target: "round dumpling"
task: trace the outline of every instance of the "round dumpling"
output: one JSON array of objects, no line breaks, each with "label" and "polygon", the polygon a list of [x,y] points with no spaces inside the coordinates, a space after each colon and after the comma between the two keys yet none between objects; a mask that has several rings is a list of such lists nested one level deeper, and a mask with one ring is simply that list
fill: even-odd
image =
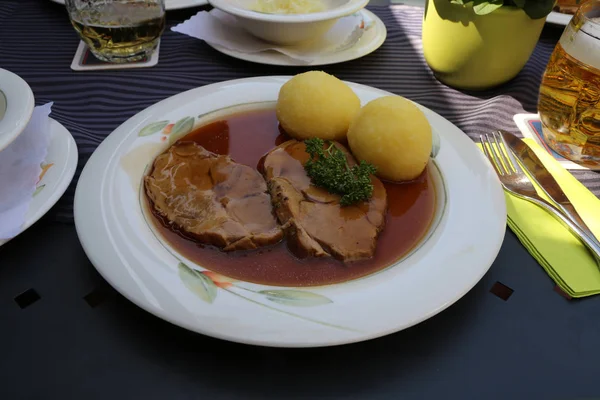
[{"label": "round dumpling", "polygon": [[359,160],[365,160],[377,167],[377,177],[391,181],[405,181],[415,179],[422,173],[428,162],[432,147],[432,131],[427,119],[415,104],[400,96],[387,96],[371,101],[360,110],[350,127],[348,133],[348,142],[354,156]]},{"label": "round dumpling", "polygon": [[344,140],[351,122],[360,109],[360,100],[353,90],[337,78],[322,71],[309,71],[295,76],[283,85],[279,93],[276,110],[279,122],[284,130],[291,136],[297,139],[302,140],[316,137],[327,140]]}]

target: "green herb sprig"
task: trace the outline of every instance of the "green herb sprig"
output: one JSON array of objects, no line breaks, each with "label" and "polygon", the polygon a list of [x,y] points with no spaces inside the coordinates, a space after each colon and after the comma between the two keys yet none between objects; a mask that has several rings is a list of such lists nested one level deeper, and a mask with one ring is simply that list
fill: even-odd
[{"label": "green herb sprig", "polygon": [[324,140],[317,138],[312,138],[304,141],[306,147],[306,151],[311,158],[305,164],[305,169],[313,184],[323,188],[330,192],[341,196],[340,203],[343,206],[351,205],[361,201],[366,201],[372,196],[373,188],[371,181],[371,175],[376,173],[376,169],[373,165],[362,160],[359,164],[350,167],[343,151],[338,148],[333,142]]}]

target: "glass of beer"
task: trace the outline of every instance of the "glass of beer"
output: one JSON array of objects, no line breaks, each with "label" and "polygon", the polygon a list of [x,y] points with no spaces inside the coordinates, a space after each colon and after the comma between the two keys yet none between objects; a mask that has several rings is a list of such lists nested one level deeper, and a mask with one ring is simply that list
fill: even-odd
[{"label": "glass of beer", "polygon": [[150,57],[157,45],[165,26],[165,9],[164,0],[65,0],[71,22],[81,38],[88,46],[93,54],[100,60],[113,63],[124,63],[144,60]]},{"label": "glass of beer", "polygon": [[550,147],[565,158],[592,169],[600,169],[600,0],[591,0],[582,4],[565,30],[553,52],[542,79],[539,96],[538,109],[542,123],[544,138]]},{"label": "glass of beer", "polygon": [[554,7],[554,10],[561,13],[570,14],[575,14],[582,0],[557,0]]}]

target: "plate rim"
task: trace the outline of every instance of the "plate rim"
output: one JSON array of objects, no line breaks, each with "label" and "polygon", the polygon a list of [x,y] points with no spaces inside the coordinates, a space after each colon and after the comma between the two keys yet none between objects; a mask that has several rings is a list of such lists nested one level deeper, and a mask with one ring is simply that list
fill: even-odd
[{"label": "plate rim", "polygon": [[293,59],[283,54],[276,52],[270,53],[274,60],[265,59],[264,52],[250,53],[244,53],[228,49],[222,46],[204,41],[208,46],[221,53],[236,59],[263,65],[306,67],[312,67],[337,64],[352,61],[366,56],[378,50],[384,43],[387,37],[387,28],[380,18],[370,10],[363,8],[358,12],[364,13],[375,22],[375,27],[380,33],[370,42],[368,46],[362,46],[366,49],[355,56],[347,57],[333,57],[336,55],[343,55],[360,44],[360,40],[352,47],[341,52],[332,54],[328,58],[316,60],[308,64]]},{"label": "plate rim", "polygon": [[[93,244],[84,239],[90,234],[84,231],[83,225],[88,216],[81,206],[85,182],[88,174],[94,174],[91,169],[99,155],[95,151],[83,170],[76,190],[74,210],[76,229],[85,253],[100,274],[118,291],[136,305],[159,318],[178,326],[201,334],[235,342],[256,345],[274,347],[321,347],[339,345],[373,339],[403,330],[419,323],[437,314],[456,302],[474,287],[488,271],[499,252],[503,242],[506,228],[506,216],[503,190],[495,174],[491,175],[491,167],[482,154],[478,153],[471,153],[487,166],[485,173],[491,177],[494,182],[490,182],[492,197],[497,201],[501,201],[502,210],[496,210],[496,214],[494,226],[498,232],[489,232],[491,238],[487,246],[487,252],[481,258],[485,259],[484,266],[476,268],[477,272],[469,275],[469,282],[460,285],[461,289],[449,298],[444,298],[443,303],[434,308],[422,313],[417,317],[395,325],[387,329],[379,329],[373,332],[362,334],[358,337],[349,338],[325,339],[320,343],[308,342],[277,342],[266,340],[247,339],[222,331],[216,332],[199,327],[188,320],[167,314],[147,300],[138,299],[117,281],[113,280],[109,270],[98,266],[102,261],[94,258],[98,251],[92,251]],[[193,89],[174,95],[143,110],[120,125],[113,132],[120,130],[128,123],[138,123],[142,120],[140,113],[145,118],[157,111],[171,98],[177,96],[204,88],[209,91],[239,83],[267,83],[274,78],[278,84],[292,77],[288,76],[269,76],[263,77],[248,78],[226,81]],[[364,85],[348,82],[354,86],[381,95],[389,95],[393,93]],[[458,127],[435,112],[428,109],[436,117],[455,127],[457,131],[462,132]],[[118,143],[123,143],[132,133],[131,129],[128,133],[122,133],[118,138]],[[105,221],[90,221],[94,223],[94,228],[106,229]],[[470,142],[474,146],[470,139],[465,134],[464,141]],[[105,172],[102,179],[106,179]],[[140,121],[135,121],[136,116]]]}]

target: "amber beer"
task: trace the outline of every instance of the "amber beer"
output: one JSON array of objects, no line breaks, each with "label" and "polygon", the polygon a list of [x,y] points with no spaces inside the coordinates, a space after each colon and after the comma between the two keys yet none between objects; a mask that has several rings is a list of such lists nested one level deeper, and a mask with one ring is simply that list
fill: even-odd
[{"label": "amber beer", "polygon": [[79,1],[76,6],[73,0],[67,0],[71,22],[83,41],[88,45],[95,56],[103,61],[114,62],[131,62],[141,60],[149,56],[156,47],[165,26],[164,0],[125,0],[117,1],[95,0]]},{"label": "amber beer", "polygon": [[[551,148],[568,159],[591,168],[600,169],[600,17],[600,1],[592,1],[583,5],[565,30],[549,61],[541,83],[538,107],[545,139]],[[598,17],[587,18],[587,13]]]},{"label": "amber beer", "polygon": [[582,1],[580,0],[557,0],[555,5],[554,10],[561,13],[570,14],[575,14],[579,6]]}]

